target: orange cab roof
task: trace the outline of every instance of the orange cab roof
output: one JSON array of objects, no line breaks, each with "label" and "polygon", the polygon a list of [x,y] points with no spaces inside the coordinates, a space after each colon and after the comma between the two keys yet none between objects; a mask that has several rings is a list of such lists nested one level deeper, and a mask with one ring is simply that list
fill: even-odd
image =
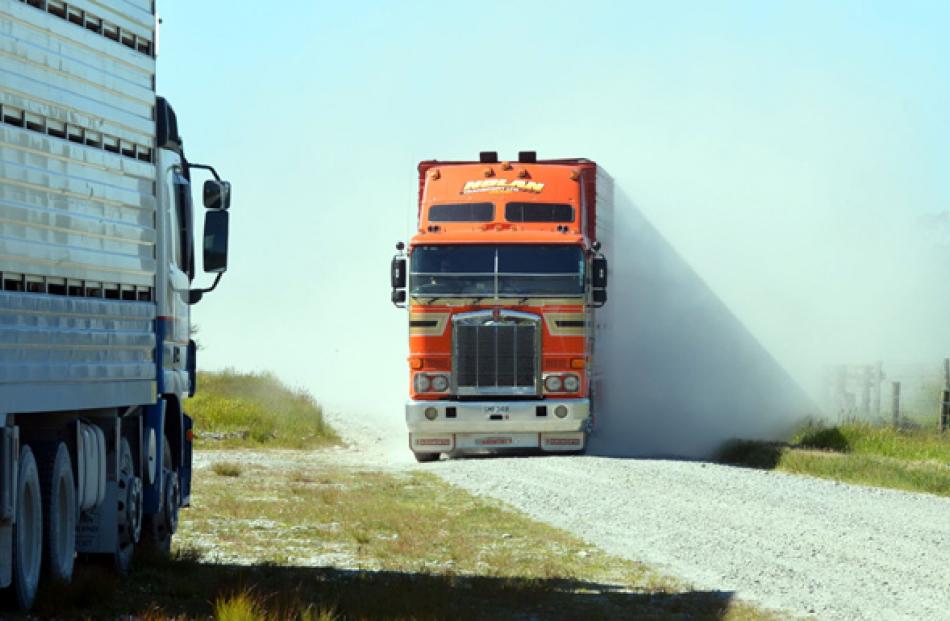
[{"label": "orange cab roof", "polygon": [[[487,243],[582,243],[585,237],[585,226],[592,214],[585,213],[594,206],[585,204],[585,193],[594,197],[593,176],[595,164],[587,159],[533,162],[494,162],[490,163],[425,161],[419,164],[420,194],[418,233],[412,240],[412,244]],[[516,222],[506,220],[506,206],[510,203],[542,203],[571,206],[573,213],[571,221],[547,222]],[[429,218],[432,206],[473,205],[491,203],[493,208],[483,207],[486,211],[478,217],[478,221],[448,221],[442,218]]]}]

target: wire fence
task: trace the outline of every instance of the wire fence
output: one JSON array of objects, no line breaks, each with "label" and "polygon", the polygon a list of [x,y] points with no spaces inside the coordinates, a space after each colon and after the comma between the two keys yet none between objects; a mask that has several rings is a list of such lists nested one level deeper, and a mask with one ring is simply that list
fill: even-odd
[{"label": "wire fence", "polygon": [[826,384],[826,409],[841,423],[861,422],[878,423],[890,423],[896,426],[909,427],[935,425],[945,432],[950,424],[950,358],[930,364],[887,364],[880,362],[865,364],[842,364],[834,365],[828,369]]}]

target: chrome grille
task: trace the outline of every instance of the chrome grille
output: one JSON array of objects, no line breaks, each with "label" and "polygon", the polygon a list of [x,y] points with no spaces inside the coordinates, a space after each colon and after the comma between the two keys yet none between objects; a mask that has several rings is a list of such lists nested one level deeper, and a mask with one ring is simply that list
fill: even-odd
[{"label": "chrome grille", "polygon": [[454,363],[454,381],[457,395],[503,394],[508,395],[533,395],[538,393],[539,382],[540,336],[540,318],[535,315],[511,311],[479,311],[457,315],[454,319],[453,341]]}]

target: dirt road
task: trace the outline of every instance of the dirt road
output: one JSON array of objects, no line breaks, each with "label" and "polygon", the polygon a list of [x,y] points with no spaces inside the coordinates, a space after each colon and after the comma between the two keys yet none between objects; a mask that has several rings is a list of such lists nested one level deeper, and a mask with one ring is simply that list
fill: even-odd
[{"label": "dirt road", "polygon": [[383,467],[422,467],[474,493],[498,498],[540,520],[575,533],[612,554],[645,562],[702,588],[734,591],[739,598],[801,615],[814,615],[821,619],[950,619],[950,499],[849,485],[804,477],[696,462],[617,459],[587,456],[458,459],[420,466],[412,465],[385,449],[384,438],[370,426],[359,427],[343,419],[331,421],[355,444],[358,458],[376,461]]}]

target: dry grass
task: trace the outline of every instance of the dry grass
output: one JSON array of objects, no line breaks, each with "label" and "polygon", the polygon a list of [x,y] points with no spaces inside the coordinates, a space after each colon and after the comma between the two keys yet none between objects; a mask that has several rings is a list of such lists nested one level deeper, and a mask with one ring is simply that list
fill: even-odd
[{"label": "dry grass", "polygon": [[567,533],[536,522],[499,503],[476,498],[424,472],[385,474],[312,462],[287,469],[285,460],[269,467],[256,458],[243,461],[239,488],[231,478],[213,475],[212,467],[197,470],[192,508],[182,513],[183,521],[177,538],[178,554],[173,560],[138,557],[138,567],[130,580],[97,580],[89,594],[82,579],[54,593],[46,588],[37,612],[45,618],[116,618],[127,615],[147,619],[289,620],[294,619],[560,619],[601,618],[745,620],[776,618],[770,614],[734,600],[730,593],[695,590],[637,563],[610,556]]},{"label": "dry grass", "polygon": [[226,462],[216,462],[212,465],[212,469],[215,474],[225,477],[239,477],[242,473],[243,469],[240,463],[228,461]]},{"label": "dry grass", "polygon": [[241,373],[228,371],[199,373],[197,394],[185,405],[195,421],[196,446],[200,448],[233,448],[256,447],[308,448],[320,447],[339,442],[335,432],[324,422],[320,406],[307,392],[287,387],[271,374]]}]

